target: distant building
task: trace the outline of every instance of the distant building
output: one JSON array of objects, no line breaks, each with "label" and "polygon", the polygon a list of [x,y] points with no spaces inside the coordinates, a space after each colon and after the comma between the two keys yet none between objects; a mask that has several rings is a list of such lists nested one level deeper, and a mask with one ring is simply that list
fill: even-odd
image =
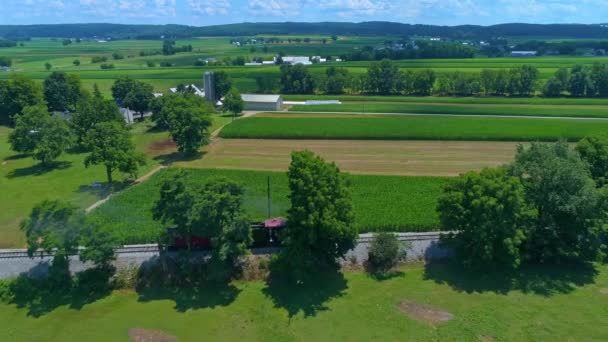
[{"label": "distant building", "polygon": [[7,66],[1,66],[0,69],[0,71],[5,72],[10,72],[11,70],[11,68]]},{"label": "distant building", "polygon": [[[309,57],[295,56],[284,56],[286,57],[282,57],[282,60],[283,64],[294,65],[311,65],[312,63]],[[276,56],[275,58],[275,63],[276,61]]]},{"label": "distant building", "polygon": [[[188,87],[192,90],[194,94],[201,97],[205,97],[205,92],[198,88],[196,85],[192,84],[185,87],[189,88]],[[177,93],[177,89],[175,86],[174,88],[170,88],[170,91],[173,93]],[[155,93],[155,97],[157,97],[156,95]],[[162,97],[162,94],[161,95]]]},{"label": "distant building", "polygon": [[511,57],[533,57],[537,55],[537,51],[512,51],[511,53]]},{"label": "distant building", "polygon": [[283,104],[283,99],[281,95],[270,95],[248,94],[241,94],[242,98],[244,102],[244,110],[261,111],[280,111]]}]

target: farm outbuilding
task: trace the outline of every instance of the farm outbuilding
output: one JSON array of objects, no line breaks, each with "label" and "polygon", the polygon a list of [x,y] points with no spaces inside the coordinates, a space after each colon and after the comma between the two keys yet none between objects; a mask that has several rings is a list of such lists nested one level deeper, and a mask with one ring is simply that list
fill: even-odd
[{"label": "farm outbuilding", "polygon": [[281,95],[270,95],[248,94],[242,94],[242,98],[244,102],[244,110],[263,111],[279,111],[281,108],[283,103],[283,99]]}]

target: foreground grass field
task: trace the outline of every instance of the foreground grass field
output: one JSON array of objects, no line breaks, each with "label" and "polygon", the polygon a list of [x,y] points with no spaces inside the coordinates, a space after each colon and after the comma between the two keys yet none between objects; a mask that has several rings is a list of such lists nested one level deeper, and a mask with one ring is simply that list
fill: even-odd
[{"label": "foreground grass field", "polygon": [[[605,321],[608,314],[608,266],[573,268],[536,268],[524,270],[512,277],[501,274],[469,274],[447,265],[431,264],[425,267],[416,265],[406,267],[387,280],[379,281],[363,273],[353,272],[320,279],[312,285],[291,288],[257,282],[237,283],[219,290],[210,288],[125,291],[106,293],[89,304],[71,304],[69,299],[58,306],[53,306],[54,300],[50,298],[41,317],[32,317],[29,304],[0,304],[0,341],[127,341],[137,328],[158,335],[176,336],[182,342],[207,340],[222,341],[242,341],[245,335],[249,341],[536,341],[606,341],[608,337]],[[453,319],[444,323],[431,322],[410,311],[402,311],[401,303],[424,306],[453,315]]]},{"label": "foreground grass field", "polygon": [[243,169],[273,171],[286,171],[291,160],[291,151],[306,149],[310,150],[326,159],[334,162],[344,171],[355,174],[372,174],[414,176],[456,176],[463,172],[502,165],[513,160],[518,143],[512,142],[446,141],[429,141],[333,140],[306,140],[288,139],[284,140],[268,139],[218,139],[205,149],[203,158],[187,161],[181,161],[174,164],[181,167],[196,168]]},{"label": "foreground grass field", "polygon": [[296,111],[305,112],[313,110],[316,112],[340,112],[363,113],[406,113],[429,114],[457,114],[480,115],[511,116],[537,116],[560,117],[587,117],[604,118],[608,117],[608,107],[590,106],[578,106],[556,105],[547,106],[533,105],[519,105],[515,106],[511,105],[484,105],[478,104],[472,105],[440,103],[442,104],[409,104],[405,103],[393,104],[383,104],[379,103],[363,104],[352,104],[333,105],[316,105],[314,106],[300,105],[293,106],[289,111]]},{"label": "foreground grass field", "polygon": [[236,121],[222,130],[220,136],[224,138],[294,139],[353,139],[386,140],[468,140],[491,141],[554,141],[560,139],[575,141],[589,134],[602,133],[608,131],[608,120],[592,119],[587,120],[527,118],[465,117],[441,116],[416,116],[345,114],[277,114],[264,114]]},{"label": "foreground grass field", "polygon": [[[362,232],[386,230],[391,231],[420,231],[437,230],[439,226],[438,216],[435,210],[437,198],[446,179],[438,177],[414,177],[349,175],[352,186],[352,196],[357,228]],[[160,183],[177,172],[176,167],[158,173],[149,180],[117,195],[90,214],[93,219],[119,239],[122,244],[156,242],[159,233],[166,226],[153,220],[151,211],[155,200],[159,198]],[[193,183],[202,183],[213,177],[227,177],[244,185],[246,189],[245,200],[245,208],[253,220],[262,220],[267,218],[267,178],[271,178],[271,216],[284,216],[289,205],[287,177],[286,173],[231,170],[195,169],[187,169],[187,181]]]}]

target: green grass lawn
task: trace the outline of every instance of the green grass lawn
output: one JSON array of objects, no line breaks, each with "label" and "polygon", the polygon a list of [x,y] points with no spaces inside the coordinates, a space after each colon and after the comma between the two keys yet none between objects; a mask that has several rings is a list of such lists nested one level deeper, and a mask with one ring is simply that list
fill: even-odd
[{"label": "green grass lawn", "polygon": [[507,141],[554,141],[560,139],[576,141],[590,134],[607,132],[608,128],[608,120],[538,119],[528,118],[464,117],[438,116],[409,116],[320,114],[295,114],[268,114],[240,120],[226,127],[220,134],[222,138],[304,139],[373,139],[396,140],[452,140]]},{"label": "green grass lawn", "polygon": [[[352,196],[357,228],[362,232],[386,230],[393,231],[420,231],[437,230],[439,226],[438,216],[435,211],[436,201],[446,178],[429,177],[370,176],[354,175],[348,177],[352,182]],[[154,201],[159,198],[160,183],[175,173],[178,169],[172,168],[160,172],[147,181],[117,195],[90,214],[93,219],[111,232],[124,244],[133,243],[155,242],[159,232],[163,229],[164,225],[153,220],[151,211]],[[203,169],[186,169],[188,182],[201,183],[213,177],[224,176],[243,184],[246,189],[245,206],[247,213],[255,220],[267,219],[267,177],[271,177],[271,216],[284,216],[289,206],[287,177],[286,173],[270,172]]]},{"label": "green grass lawn", "polygon": [[313,110],[316,112],[340,112],[363,113],[406,113],[429,114],[456,114],[479,115],[518,116],[543,116],[566,117],[593,117],[604,118],[608,117],[608,107],[559,107],[522,106],[494,105],[487,106],[479,105],[437,104],[385,104],[371,103],[368,104],[314,105],[316,106],[299,105],[294,106],[289,110],[305,112]]},{"label": "green grass lawn", "polygon": [[[84,303],[67,300],[56,305],[51,297],[41,307],[40,303],[0,304],[0,341],[129,341],[129,329],[140,328],[175,336],[182,341],[344,341],[608,341],[606,322],[608,312],[608,266],[573,268],[529,268],[509,278],[497,272],[486,274],[470,274],[455,267],[439,264],[406,266],[387,280],[377,280],[361,272],[349,272],[342,275],[319,277],[315,283],[298,287],[290,287],[259,282],[238,282],[221,289],[199,288],[195,289],[124,291],[105,293],[97,298],[88,298]],[[453,314],[453,320],[435,324],[422,320],[417,320],[403,313],[398,306],[402,301],[426,306]],[[34,315],[31,311],[32,306],[45,311]]]}]

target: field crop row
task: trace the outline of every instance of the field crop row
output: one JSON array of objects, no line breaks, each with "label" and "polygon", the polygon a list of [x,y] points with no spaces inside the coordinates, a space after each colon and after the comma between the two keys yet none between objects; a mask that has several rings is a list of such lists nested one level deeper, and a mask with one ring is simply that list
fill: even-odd
[{"label": "field crop row", "polygon": [[608,120],[592,119],[558,119],[524,118],[470,117],[444,116],[408,116],[329,114],[295,114],[270,114],[238,120],[224,128],[219,135],[224,138],[298,139],[352,139],[405,140],[462,140],[485,141],[553,141],[561,139],[576,141],[590,134],[608,132]]},{"label": "field crop row", "polygon": [[575,117],[595,117],[597,118],[608,117],[608,109],[595,107],[591,108],[571,108],[528,106],[502,106],[496,105],[484,106],[480,105],[476,106],[467,105],[447,104],[383,104],[374,103],[370,104],[352,104],[330,105],[316,105],[313,107],[305,105],[297,105],[291,108],[291,111],[309,111],[312,109],[317,112],[335,112],[358,113],[404,113],[427,114],[454,114],[477,115],[522,116]]},{"label": "field crop row", "polygon": [[[434,177],[367,176],[361,175],[348,175],[352,185],[352,195],[357,227],[360,232],[365,232],[385,230],[392,231],[418,231],[437,230],[439,226],[438,217],[435,211],[436,201],[441,189],[447,178]],[[115,196],[91,214],[93,219],[106,229],[110,230],[122,243],[132,243],[155,242],[159,232],[163,229],[164,225],[153,220],[151,210],[154,202],[159,196],[159,190],[161,182],[174,174],[177,169],[170,169],[159,173],[149,180]],[[267,216],[267,177],[271,178],[271,216],[284,216],[289,205],[287,175],[283,172],[270,172],[204,169],[199,170],[187,169],[187,182],[200,183],[214,177],[227,177],[244,185],[246,189],[245,202],[246,211],[253,220],[264,220]]]}]

